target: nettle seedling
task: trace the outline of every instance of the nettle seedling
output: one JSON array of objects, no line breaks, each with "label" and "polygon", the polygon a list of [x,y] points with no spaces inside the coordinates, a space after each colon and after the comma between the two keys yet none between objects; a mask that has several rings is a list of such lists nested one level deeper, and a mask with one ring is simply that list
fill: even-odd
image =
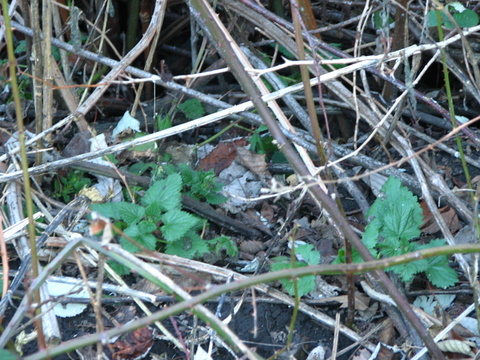
[{"label": "nettle seedling", "polygon": [[[311,265],[318,265],[320,262],[320,254],[316,248],[311,244],[304,244],[293,246],[291,259],[285,256],[276,257],[272,259],[273,262],[270,267],[270,271],[277,271],[285,269],[299,268]],[[291,296],[295,296],[295,281],[297,285],[298,295],[300,297],[309,293],[315,289],[315,275],[308,275],[302,277],[294,281],[290,279],[285,279],[279,280],[283,287]]]},{"label": "nettle seedling", "polygon": [[[381,189],[383,195],[377,198],[367,213],[367,215],[371,220],[365,229],[362,241],[374,257],[378,258],[398,256],[414,251],[446,245],[446,240],[438,239],[432,240],[424,245],[414,240],[420,236],[421,232],[420,228],[423,221],[422,209],[417,199],[398,179],[390,177]],[[448,257],[443,255],[425,259],[417,260],[409,263],[393,266],[386,269],[398,275],[405,282],[411,281],[416,274],[424,273],[432,284],[438,287],[445,288],[452,286],[459,280],[456,272],[448,264]],[[338,257],[333,263],[345,263],[345,248],[339,251]],[[359,253],[354,250],[352,255],[353,262],[358,263],[363,261]]]},{"label": "nettle seedling", "polygon": [[183,193],[200,201],[205,201],[212,205],[220,204],[228,200],[226,197],[220,193],[222,189],[223,185],[217,181],[213,170],[206,171],[202,170],[194,170],[187,163],[183,163],[176,165],[169,164],[164,166],[162,170],[168,175],[176,173],[179,173],[182,178],[183,184]]},{"label": "nettle seedling", "polygon": [[[166,178],[155,181],[140,199],[139,204],[125,202],[105,203],[92,205],[92,210],[96,211],[102,215],[116,220],[115,225],[126,235],[120,237],[119,242],[124,249],[132,253],[142,250],[128,239],[132,239],[139,245],[150,251],[157,250],[163,251],[168,254],[176,255],[187,258],[194,258],[209,252],[219,253],[223,251],[229,256],[235,256],[238,251],[235,243],[228,237],[222,236],[209,240],[204,240],[198,235],[204,224],[204,220],[182,210],[181,201],[181,194],[183,187],[182,177],[177,173],[169,174]],[[127,269],[115,266],[115,270],[122,274],[128,273]]]}]

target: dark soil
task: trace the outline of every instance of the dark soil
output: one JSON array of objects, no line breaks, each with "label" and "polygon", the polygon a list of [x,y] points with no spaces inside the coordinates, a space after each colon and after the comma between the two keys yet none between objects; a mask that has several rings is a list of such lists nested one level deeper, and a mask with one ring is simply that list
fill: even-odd
[{"label": "dark soil", "polygon": [[[322,345],[327,350],[327,356],[331,352],[333,341],[333,333],[304,314],[299,313],[296,320],[292,343],[289,349],[285,348],[288,335],[288,330],[292,317],[292,309],[284,305],[258,302],[255,311],[251,304],[245,303],[229,324],[230,329],[251,349],[260,356],[266,358],[284,350],[278,359],[288,359],[291,354],[297,359],[306,359],[310,351],[318,345]],[[63,342],[72,339],[95,332],[95,318],[91,305],[81,315],[71,318],[58,318],[61,333]],[[192,340],[194,318],[193,314],[182,314],[172,319],[163,321],[162,324],[170,331],[175,334],[173,320],[179,330],[184,341]],[[169,342],[162,340],[158,336],[154,341],[153,346],[147,358],[151,358],[154,354],[166,356],[166,359],[187,359],[186,355]],[[204,337],[205,323],[197,322],[197,338],[202,339],[198,342],[204,350],[208,350],[210,337]],[[215,343],[213,347],[213,359],[229,359],[232,355],[224,348]],[[28,355],[37,351],[37,346],[35,341],[23,346],[24,355]],[[81,359],[80,355],[71,353],[52,358],[58,360]],[[351,341],[340,335],[339,339],[338,352],[350,345]],[[232,307],[227,301],[222,307],[221,314],[222,320],[228,316]],[[82,353],[85,358],[95,352],[95,347],[82,348]],[[332,307],[324,309],[328,315],[333,316],[338,310]],[[206,306],[215,313],[218,304],[212,302]],[[348,359],[354,350],[337,357],[337,359]],[[30,325],[25,332],[29,333],[33,329]],[[151,308],[152,312],[159,309]],[[158,329],[154,333],[158,335]]]}]

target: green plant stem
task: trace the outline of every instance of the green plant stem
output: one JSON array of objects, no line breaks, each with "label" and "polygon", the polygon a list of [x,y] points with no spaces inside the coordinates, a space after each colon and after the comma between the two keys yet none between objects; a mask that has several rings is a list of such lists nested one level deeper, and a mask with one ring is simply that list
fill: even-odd
[{"label": "green plant stem", "polygon": [[[31,192],[30,181],[28,170],[28,163],[25,142],[25,129],[22,114],[23,114],[16,73],[16,61],[14,53],[12,31],[10,21],[8,14],[8,4],[7,0],[2,0],[2,5],[3,17],[5,24],[5,35],[7,43],[7,49],[9,64],[10,79],[14,101],[16,114],[16,118],[18,130],[18,139],[20,146],[21,165],[22,167],[26,207],[28,219],[28,230],[30,245],[30,249],[32,261],[32,271],[34,279],[38,276],[39,270],[35,234],[35,225],[33,215],[33,204]],[[40,349],[46,348],[45,338],[43,334],[42,317],[38,316],[35,322],[36,328],[38,335],[38,344]],[[34,294],[34,300],[36,304],[41,304],[40,291],[35,289]],[[41,311],[39,307],[35,314],[41,315]]]},{"label": "green plant stem", "polygon": [[[447,246],[421,250],[395,257],[358,264],[320,265],[290,269],[267,273],[213,287],[204,293],[168,307],[150,315],[99,334],[88,335],[68,341],[24,358],[24,360],[39,360],[60,355],[70,351],[94,344],[98,341],[108,339],[122,334],[127,333],[185,311],[191,311],[194,306],[216,298],[222,294],[248,288],[256,285],[269,283],[278,280],[296,278],[307,275],[332,275],[367,272],[426,258],[443,255],[451,255],[457,253],[480,253],[480,244],[468,244],[467,245]],[[137,259],[133,260],[132,255],[125,252],[117,245],[102,245],[98,241],[87,239],[78,239],[69,243],[61,252],[44,270],[36,280],[30,286],[36,290],[63,262],[76,248],[82,244],[92,248],[125,266],[129,267],[141,276],[159,286],[165,288],[164,284],[144,267],[139,264]],[[4,333],[0,338],[0,347],[4,346],[9,337]],[[215,324],[211,324],[215,331],[223,335],[222,331],[218,332]],[[27,303],[29,299],[25,297],[22,303]],[[15,314],[17,321],[20,314]],[[23,309],[21,304],[18,310]]]},{"label": "green plant stem", "polygon": [[[480,305],[479,301],[480,295],[480,283],[476,280],[479,268],[480,256],[476,255],[473,261],[474,266],[471,266],[469,278],[475,280],[470,282],[472,287],[475,301],[475,309],[477,316],[477,318],[480,313]],[[474,199],[474,217],[475,221],[472,225],[474,233],[478,243],[480,243],[480,224],[479,213],[478,208],[480,200],[480,184],[477,182],[477,188],[475,192]],[[477,328],[480,334],[480,322],[477,322]]]},{"label": "green plant stem", "polygon": [[[296,278],[294,278],[294,306],[291,321],[289,325],[289,331],[285,349],[289,349],[293,340],[294,328],[299,309],[300,303],[300,299],[299,292],[298,283]],[[290,238],[291,244],[291,262],[292,270],[296,268],[295,240],[297,238],[298,224],[295,224],[292,233],[291,240]]]},{"label": "green plant stem", "polygon": [[129,12],[127,28],[127,51],[129,51],[134,47],[136,40],[138,27],[140,6],[140,0],[130,0],[128,3],[128,8]]},{"label": "green plant stem", "polygon": [[[225,133],[230,129],[233,127],[241,127],[237,125],[244,119],[242,118],[241,118],[231,123],[224,128],[220,131],[206,140],[199,144],[195,146],[194,146],[193,150],[195,151],[201,147],[205,145],[218,138]],[[247,129],[247,131],[251,131],[249,130]]]},{"label": "green plant stem", "polygon": [[[446,52],[444,48],[441,48],[442,62],[442,66],[447,97],[449,112],[454,130],[456,130],[458,126],[455,114],[453,100],[450,83],[447,62]],[[470,174],[467,165],[460,136],[456,132],[455,134],[456,142],[465,176],[468,184],[468,188],[473,190]],[[452,22],[455,23],[453,18],[444,7],[438,1],[434,1],[436,8],[440,11],[436,11],[437,23],[437,28],[440,42],[444,40],[444,35],[442,25],[443,24],[440,12],[441,11],[446,12]],[[476,305],[475,310],[478,317],[480,315],[479,292],[479,285],[477,279],[477,273],[475,270],[475,273],[469,274],[469,279],[473,289],[474,301]],[[471,197],[471,202],[474,207],[474,213],[477,214],[478,199],[477,198],[478,188],[476,193],[472,192],[470,193]],[[475,222],[473,230],[478,236],[479,224],[479,220],[476,215],[474,219]],[[473,269],[478,269],[478,256],[477,258],[477,266],[474,266]],[[480,331],[480,322],[477,327]]]},{"label": "green plant stem", "polygon": [[[449,112],[454,130],[458,127],[456,118],[455,113],[451,88],[449,77],[449,72],[447,64],[447,60],[445,48],[441,48],[442,60],[442,64],[445,86],[447,97]],[[467,183],[469,189],[473,189],[470,175],[464,153],[460,136],[455,132],[455,137],[462,165],[466,178]],[[436,11],[437,21],[438,22],[437,27],[438,32],[440,41],[444,41],[444,35],[442,25],[442,21],[440,11]],[[471,194],[472,205],[474,202],[474,195],[472,191]],[[442,7],[445,12],[446,10]]]}]

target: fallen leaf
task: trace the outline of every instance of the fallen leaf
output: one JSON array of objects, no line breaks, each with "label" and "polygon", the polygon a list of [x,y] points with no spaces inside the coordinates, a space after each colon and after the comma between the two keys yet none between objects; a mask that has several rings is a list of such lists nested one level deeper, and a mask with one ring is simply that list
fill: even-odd
[{"label": "fallen leaf", "polygon": [[216,175],[218,176],[220,172],[229,167],[235,159],[237,155],[237,148],[245,147],[246,139],[240,139],[235,141],[231,142],[220,143],[211,153],[199,161],[199,167],[206,171],[213,169]]},{"label": "fallen leaf", "polygon": [[249,150],[244,147],[238,147],[237,150],[237,155],[236,160],[242,165],[258,176],[260,177],[260,179],[270,178],[271,176],[268,171],[267,166],[265,159],[265,154],[256,154]]},{"label": "fallen leaf", "polygon": [[378,341],[381,343],[389,345],[393,345],[395,337],[395,328],[394,328],[392,320],[388,317],[384,322],[382,330],[378,332]]},{"label": "fallen leaf", "polygon": [[142,358],[146,356],[152,347],[154,342],[153,337],[153,332],[149,327],[144,327],[132,332],[127,334],[123,339],[115,341],[111,346],[116,350],[112,355],[114,360],[134,360]]},{"label": "fallen leaf", "polygon": [[264,243],[260,241],[254,240],[244,240],[246,241],[242,241],[239,245],[239,249],[241,252],[245,252],[251,254],[257,254],[257,253],[266,249],[266,247]]},{"label": "fallen leaf", "polygon": [[260,212],[262,216],[270,222],[274,222],[273,221],[275,214],[274,208],[266,201],[262,203],[262,207]]},{"label": "fallen leaf", "polygon": [[[434,234],[440,231],[440,229],[436,221],[425,202],[422,200],[421,204],[423,211],[424,220],[421,229],[422,232],[426,234]],[[444,207],[439,209],[441,215],[447,224],[450,231],[453,233],[457,232],[462,226],[455,211],[448,206]]]},{"label": "fallen leaf", "polygon": [[437,344],[440,349],[444,352],[458,353],[459,354],[475,357],[475,353],[472,350],[472,348],[476,348],[476,344],[472,341],[450,340],[445,340]]}]

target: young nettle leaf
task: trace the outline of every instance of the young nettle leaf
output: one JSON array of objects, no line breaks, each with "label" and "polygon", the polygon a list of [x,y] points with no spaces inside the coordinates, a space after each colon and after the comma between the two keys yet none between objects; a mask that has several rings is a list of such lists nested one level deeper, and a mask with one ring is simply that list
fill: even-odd
[{"label": "young nettle leaf", "polygon": [[[372,221],[366,228],[362,238],[362,241],[366,247],[370,252],[375,259],[378,255],[377,253],[376,246],[378,246],[379,238],[379,229]],[[363,262],[363,260],[358,252],[354,251],[352,258],[353,262]]]},{"label": "young nettle leaf", "polygon": [[156,122],[157,127],[157,131],[159,131],[171,128],[173,124],[169,116],[167,116],[157,115]]},{"label": "young nettle leaf", "polygon": [[[374,258],[378,257],[376,248],[379,242],[379,233],[378,226],[375,226],[372,221],[365,229],[362,239],[362,241]],[[346,262],[345,252],[345,248],[341,248],[338,252],[337,258],[331,263],[335,264],[341,264]],[[357,251],[353,248],[352,255],[352,263],[359,263],[363,262],[363,259]]]},{"label": "young nettle leaf", "polygon": [[[134,253],[144,249],[165,251],[170,254],[191,258],[209,252],[211,248],[216,246],[217,251],[226,250],[230,256],[234,256],[238,250],[235,243],[228,238],[222,237],[215,239],[211,242],[204,241],[197,233],[201,225],[200,219],[188,213],[181,210],[181,191],[189,187],[192,194],[203,200],[221,190],[221,185],[216,182],[213,172],[196,171],[191,169],[188,165],[184,164],[178,168],[173,166],[166,166],[162,175],[167,178],[158,180],[148,189],[140,200],[140,204],[125,202],[98,204],[93,205],[92,209],[108,217],[119,220],[116,224],[125,234],[118,239],[124,250]],[[182,175],[188,181],[194,182],[187,186],[183,187]],[[115,265],[122,274],[127,270]],[[156,237],[161,233],[163,240]]]},{"label": "young nettle leaf", "polygon": [[[417,198],[405,187],[401,183],[397,178],[390,177],[382,188],[383,196],[378,198],[367,212],[367,216],[374,216],[388,234],[388,236],[395,236],[399,238],[406,238],[411,231],[416,235],[408,239],[419,235],[423,219],[422,211]],[[380,235],[385,236],[385,234]]]},{"label": "young nettle leaf", "polygon": [[145,208],[139,205],[133,203],[121,202],[113,203],[118,206],[118,212],[121,220],[128,224],[138,223],[145,215]]},{"label": "young nettle leaf", "polygon": [[458,280],[458,275],[453,269],[448,266],[448,260],[446,256],[437,256],[439,257],[430,258],[428,266],[425,272],[429,281],[434,285],[442,288],[446,288],[455,284]]},{"label": "young nettle leaf", "polygon": [[222,204],[222,203],[226,202],[227,199],[228,198],[223,195],[218,193],[211,193],[206,195],[206,200],[209,204],[214,205]]},{"label": "young nettle leaf", "polygon": [[400,265],[393,266],[386,269],[387,271],[391,271],[398,275],[402,281],[407,282],[413,280],[414,275],[425,272],[429,265],[425,259],[421,259],[423,260],[419,260]]},{"label": "young nettle leaf", "polygon": [[316,265],[320,263],[320,254],[316,248],[311,244],[303,244],[295,247],[295,254],[297,258],[301,258],[307,265]]},{"label": "young nettle leaf", "polygon": [[[433,285],[444,288],[446,288],[458,281],[458,277],[456,273],[448,264],[448,258],[445,254],[441,256],[433,257],[425,260],[429,263],[425,273],[430,282],[431,281]],[[418,245],[416,249],[420,250],[423,249],[432,248],[446,245],[446,241],[443,239],[436,239],[429,242],[428,244]]]},{"label": "young nettle leaf", "polygon": [[162,220],[164,225],[160,228],[165,239],[169,242],[175,241],[183,238],[188,231],[199,223],[199,219],[192,215],[186,212],[176,209],[174,209],[169,211],[162,215]]},{"label": "young nettle leaf", "polygon": [[205,110],[202,104],[199,100],[195,99],[189,99],[182,103],[183,104],[178,105],[178,109],[182,111],[189,120],[194,120],[204,116],[205,112]]},{"label": "young nettle leaf", "polygon": [[132,173],[139,175],[143,175],[146,171],[156,169],[157,165],[156,164],[151,162],[147,163],[139,162],[140,163],[136,163],[130,166],[128,170],[131,174]]},{"label": "young nettle leaf", "polygon": [[[396,178],[390,177],[382,188],[383,195],[376,200],[367,213],[371,217],[363,235],[362,241],[375,257],[390,257],[402,255],[413,251],[446,245],[444,240],[434,240],[427,244],[421,245],[413,240],[420,236],[423,217],[422,210],[417,198]],[[403,281],[411,281],[416,274],[425,273],[428,279],[436,286],[445,288],[454,285],[457,280],[457,274],[448,265],[448,256],[439,256],[433,258],[420,260],[391,267],[386,270],[395,272]],[[335,263],[345,262],[345,250],[341,248]],[[353,250],[353,261],[357,262],[361,261],[357,252]]]},{"label": "young nettle leaf", "polygon": [[177,208],[181,207],[181,198],[182,180],[180,174],[171,174],[165,179],[157,180],[146,192],[144,196],[141,201],[143,205],[148,206],[155,202],[157,202],[162,210],[162,211],[166,211]]},{"label": "young nettle leaf", "polygon": [[395,206],[391,204],[387,207],[383,221],[383,227],[381,231],[381,235],[386,238],[391,238],[404,240],[408,240],[420,236],[420,230],[419,226],[421,225],[423,217],[421,214],[416,214],[414,207],[417,206],[420,208],[418,202],[414,202],[415,206],[410,206],[404,203],[400,203]]},{"label": "young nettle leaf", "polygon": [[415,250],[415,243],[411,243],[407,240],[405,241],[401,241],[397,238],[386,238],[381,242],[376,245],[380,250],[381,254],[386,257],[392,257],[401,255]]},{"label": "young nettle leaf", "polygon": [[179,241],[168,242],[166,246],[166,253],[174,255],[182,254],[182,257],[189,258],[190,259],[208,252],[210,251],[208,244],[197,234],[193,231],[189,231],[183,239]]},{"label": "young nettle leaf", "polygon": [[[151,251],[155,250],[157,239],[152,233],[157,228],[154,224],[147,222],[141,222],[143,223],[130,225],[129,227],[124,230],[125,235],[140,245]],[[129,252],[134,253],[142,250],[127,239],[121,236],[120,243],[125,250]]]},{"label": "young nettle leaf", "polygon": [[[285,279],[279,280],[285,290],[292,296],[296,295],[294,285],[296,280],[298,292],[298,296],[301,297],[316,289],[315,288],[315,275],[307,275],[297,279]],[[292,268],[291,259],[284,257],[278,257],[273,259],[274,262],[270,266],[271,271],[277,271]],[[308,266],[305,262],[295,262],[295,267],[298,268]]]},{"label": "young nettle leaf", "polygon": [[[320,254],[316,248],[311,244],[302,244],[295,246],[294,250],[296,258],[294,266],[292,264],[292,259],[285,257],[278,257],[273,259],[273,263],[271,265],[271,270],[276,271],[286,269],[297,268],[312,265],[316,265],[320,263]],[[304,296],[315,289],[315,275],[307,275],[297,279],[286,279],[280,280],[283,287],[290,295],[295,296],[295,291],[294,285],[296,281],[299,297]]]},{"label": "young nettle leaf", "polygon": [[161,218],[162,213],[162,209],[159,203],[160,202],[153,202],[145,208],[145,216],[149,219],[156,220],[154,221],[159,221]]},{"label": "young nettle leaf", "polygon": [[121,220],[119,209],[118,202],[114,203],[99,203],[93,204],[91,205],[91,209],[106,217],[108,217],[117,220]]},{"label": "young nettle leaf", "polygon": [[119,275],[122,276],[127,275],[130,273],[130,269],[127,267],[113,260],[109,261],[108,260],[108,264],[112,269],[114,271]]},{"label": "young nettle leaf", "polygon": [[211,204],[218,204],[226,201],[225,197],[219,193],[222,189],[223,185],[217,181],[213,170],[207,171],[193,169],[187,164],[183,163],[176,166],[172,165],[167,165],[162,168],[166,174],[180,174],[182,178],[183,190],[186,195],[201,201],[206,201]]},{"label": "young nettle leaf", "polygon": [[210,247],[213,252],[219,255],[224,251],[225,251],[228,256],[231,257],[235,257],[238,253],[238,248],[236,244],[230,237],[223,235],[215,238],[207,241]]}]

